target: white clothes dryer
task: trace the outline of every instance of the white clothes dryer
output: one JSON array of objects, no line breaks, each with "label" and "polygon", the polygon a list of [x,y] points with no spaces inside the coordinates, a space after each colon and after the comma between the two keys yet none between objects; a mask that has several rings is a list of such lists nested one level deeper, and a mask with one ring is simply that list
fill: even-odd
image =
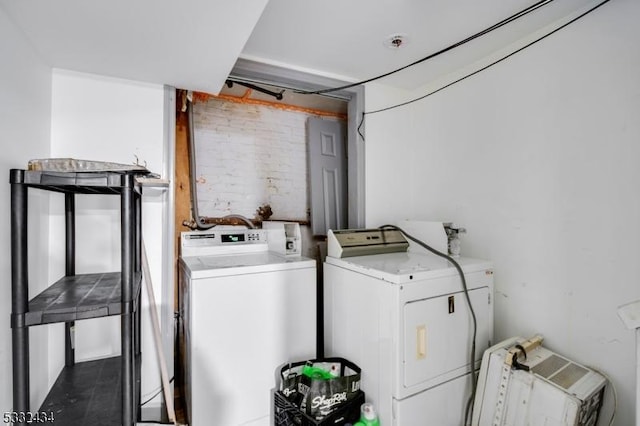
[{"label": "white clothes dryer", "polygon": [[[427,252],[413,251],[384,253],[402,245],[398,234],[376,230],[357,230],[350,236],[348,231],[340,231],[339,242],[330,232],[328,245],[343,246],[336,252],[358,254],[352,257],[327,257],[324,266],[324,330],[326,355],[345,357],[362,368],[362,389],[379,414],[381,424],[391,426],[460,426],[463,422],[466,404],[471,394],[471,361],[472,321],[458,272],[450,262]],[[479,368],[483,352],[490,346],[493,338],[493,271],[491,262],[461,257],[458,262],[463,270],[477,321],[475,368]],[[367,250],[379,254],[366,255]]]}]

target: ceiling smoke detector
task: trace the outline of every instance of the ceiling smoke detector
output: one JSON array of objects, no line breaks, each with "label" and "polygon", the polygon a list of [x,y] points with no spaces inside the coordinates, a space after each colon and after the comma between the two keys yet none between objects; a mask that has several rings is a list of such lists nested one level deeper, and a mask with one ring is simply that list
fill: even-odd
[{"label": "ceiling smoke detector", "polygon": [[399,49],[405,46],[408,42],[407,35],[405,34],[392,34],[384,41],[384,45],[390,49]]}]

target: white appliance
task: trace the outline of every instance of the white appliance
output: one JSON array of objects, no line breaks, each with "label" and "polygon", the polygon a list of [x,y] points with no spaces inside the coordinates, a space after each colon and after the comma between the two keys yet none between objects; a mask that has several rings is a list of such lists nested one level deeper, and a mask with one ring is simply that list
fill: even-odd
[{"label": "white appliance", "polygon": [[268,239],[269,247],[271,251],[287,256],[300,256],[302,252],[302,240],[300,226],[299,224],[294,222],[274,221],[264,221],[262,224],[263,229],[269,230]]},{"label": "white appliance", "polygon": [[518,337],[508,339],[487,350],[483,356],[477,389],[472,426],[596,426],[602,404],[606,379],[597,372],[569,360],[541,346],[542,338],[537,336],[528,340]]},{"label": "white appliance", "polygon": [[190,426],[220,425],[225,426],[249,425],[264,426],[271,424],[272,394],[279,367],[288,362],[315,358],[316,340],[316,261],[302,257],[287,257],[268,251],[267,230],[243,229],[215,229],[207,231],[187,232],[181,234],[182,255],[180,260],[179,289],[181,318],[183,322],[181,342],[185,352],[183,363],[185,380],[186,411]]},{"label": "white appliance", "polygon": [[[326,356],[342,356],[362,367],[362,389],[379,414],[382,426],[411,426],[415,425],[460,426],[463,422],[465,408],[471,394],[470,357],[472,334],[472,321],[459,275],[449,261],[414,247],[406,252],[407,242],[399,232],[374,230],[329,231],[328,240],[329,255],[324,265],[325,336]],[[490,346],[493,335],[493,265],[488,261],[460,258],[458,262],[463,270],[477,321],[476,364],[478,368],[483,351]],[[394,246],[399,252],[389,252]]]},{"label": "white appliance", "polygon": [[627,328],[636,330],[636,411],[636,426],[640,426],[640,300],[638,300],[633,302],[623,305],[618,308],[618,314],[621,319]]}]

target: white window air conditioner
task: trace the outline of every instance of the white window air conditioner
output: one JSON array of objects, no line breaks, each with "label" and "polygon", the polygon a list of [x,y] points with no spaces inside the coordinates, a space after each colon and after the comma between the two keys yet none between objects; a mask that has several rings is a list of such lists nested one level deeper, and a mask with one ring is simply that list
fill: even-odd
[{"label": "white window air conditioner", "polygon": [[606,381],[602,375],[588,368],[571,361],[541,346],[542,338],[537,336],[529,340],[517,337],[506,340],[486,350],[483,355],[475,399],[472,426],[595,426],[601,409]]}]

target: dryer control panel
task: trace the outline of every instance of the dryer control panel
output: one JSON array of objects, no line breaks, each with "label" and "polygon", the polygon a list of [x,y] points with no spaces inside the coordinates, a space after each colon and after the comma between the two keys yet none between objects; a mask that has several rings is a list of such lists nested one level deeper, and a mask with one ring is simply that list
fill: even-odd
[{"label": "dryer control panel", "polygon": [[347,230],[329,230],[327,238],[327,255],[331,257],[338,258],[376,254],[408,251],[409,243],[399,230],[389,229],[349,229]]}]

